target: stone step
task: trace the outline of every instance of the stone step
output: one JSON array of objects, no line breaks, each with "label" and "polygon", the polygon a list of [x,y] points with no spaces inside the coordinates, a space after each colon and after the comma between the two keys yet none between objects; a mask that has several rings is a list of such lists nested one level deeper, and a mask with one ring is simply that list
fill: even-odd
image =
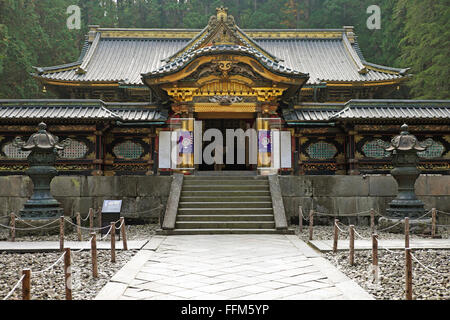
[{"label": "stone step", "polygon": [[268,229],[275,228],[275,221],[177,221],[175,225],[175,229],[222,229],[226,228],[231,229],[237,229],[241,228],[246,229]]},{"label": "stone step", "polygon": [[245,215],[250,215],[269,214],[273,215],[273,208],[179,208],[176,216],[187,215]]},{"label": "stone step", "polygon": [[180,202],[221,202],[225,203],[234,202],[271,202],[272,198],[269,196],[211,196],[207,197],[191,196],[184,196],[180,197]]},{"label": "stone step", "polygon": [[219,180],[217,181],[226,180],[250,180],[248,181],[257,180],[268,180],[267,176],[201,176],[192,175],[188,176],[184,176],[184,181],[196,181],[200,180],[205,181],[212,181]]},{"label": "stone step", "polygon": [[272,202],[230,202],[226,203],[222,202],[179,202],[179,208],[272,208]]},{"label": "stone step", "polygon": [[270,190],[269,185],[248,185],[237,184],[233,185],[185,185],[182,187],[182,191],[212,191],[210,190],[219,191],[239,191],[243,192],[250,191],[268,191]]},{"label": "stone step", "polygon": [[259,185],[268,186],[269,184],[268,180],[246,180],[248,179],[242,180],[224,180],[226,179],[221,180],[217,179],[218,180],[184,180],[183,183],[183,187],[186,186],[199,186],[206,185],[210,186],[211,185],[251,185],[249,186]]},{"label": "stone step", "polygon": [[243,215],[245,214],[238,215],[227,214],[223,215],[177,215],[177,221],[270,221],[274,222],[274,218],[273,214],[267,214],[265,215],[261,214]]},{"label": "stone step", "polygon": [[295,230],[286,229],[288,230],[266,229],[176,229],[174,230],[158,230],[156,234],[165,235],[203,235],[224,234],[295,234]]},{"label": "stone step", "polygon": [[212,190],[208,191],[182,191],[181,193],[181,197],[186,197],[197,196],[201,197],[206,196],[204,197],[210,196],[219,197],[240,196],[259,196],[263,197],[267,196],[271,197],[271,194],[269,190],[263,191],[251,191],[249,190],[244,192],[242,191],[219,191]]}]

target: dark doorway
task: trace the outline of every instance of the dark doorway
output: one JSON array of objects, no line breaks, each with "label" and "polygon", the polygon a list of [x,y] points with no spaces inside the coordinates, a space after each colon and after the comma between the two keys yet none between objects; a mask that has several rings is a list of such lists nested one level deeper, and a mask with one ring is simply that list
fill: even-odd
[{"label": "dark doorway", "polygon": [[[217,129],[221,131],[223,138],[223,145],[224,149],[223,154],[223,165],[217,164],[208,165],[204,163],[200,164],[197,170],[204,171],[238,170],[240,171],[245,170],[254,170],[253,165],[249,164],[248,156],[246,156],[246,164],[238,164],[237,158],[238,148],[235,138],[234,149],[234,160],[233,164],[226,164],[226,129],[232,129],[234,130],[239,128],[245,131],[249,128],[252,128],[254,124],[254,119],[204,119],[203,122],[203,133],[209,129]],[[211,143],[211,141],[203,141],[202,152],[207,145]],[[248,138],[246,138],[246,153],[248,153],[248,145],[249,143]]]}]

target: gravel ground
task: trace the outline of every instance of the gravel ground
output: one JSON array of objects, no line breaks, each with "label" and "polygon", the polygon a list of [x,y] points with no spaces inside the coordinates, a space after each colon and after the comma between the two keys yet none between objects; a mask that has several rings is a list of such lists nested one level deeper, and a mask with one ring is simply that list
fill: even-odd
[{"label": "gravel ground", "polygon": [[[355,264],[350,267],[348,255],[348,251],[339,251],[335,254],[331,252],[322,254],[329,261],[350,278],[355,281],[378,300],[405,300],[405,259],[403,250],[395,250],[391,252],[379,248],[379,282],[372,281],[372,250],[355,250]],[[426,269],[413,260],[413,299],[422,300],[450,300],[450,250],[423,249],[412,251],[413,255],[424,265],[438,273],[438,275]],[[318,240],[333,240],[333,226],[314,226],[313,239]],[[403,234],[380,232],[379,239],[405,239]],[[369,238],[371,234],[370,227],[355,226],[356,231],[364,238]],[[300,233],[297,225],[296,234],[307,243],[309,237],[309,232],[307,227]],[[448,229],[440,231],[441,238],[449,239]],[[410,239],[427,238],[419,235],[410,235]],[[348,239],[348,234],[340,233],[339,239]],[[339,225],[342,230],[347,231],[346,226]]]},{"label": "gravel ground", "polygon": [[[0,253],[0,290],[0,296],[2,300],[5,297],[21,277],[22,268],[32,268],[31,283],[31,299],[36,300],[65,300],[63,262],[61,261],[52,269],[40,274],[34,272],[43,270],[52,265],[62,254],[58,252],[50,253],[28,253],[24,254],[10,253]],[[118,270],[120,270],[135,254],[138,250],[116,251],[116,263],[110,262],[110,252],[107,250],[98,250],[98,278],[93,278],[91,268],[91,256],[89,251],[76,252],[72,252],[72,292],[74,300],[90,300],[94,298],[100,290]],[[21,287],[19,286],[8,300],[14,300],[21,299]]]},{"label": "gravel ground", "polygon": [[[33,273],[37,271],[42,270],[50,266],[62,255],[58,251],[49,253],[28,253],[24,254],[12,253],[0,253],[0,299],[4,298],[19,280],[23,268],[32,268],[32,299],[43,300],[65,300],[63,261],[59,262],[53,269],[41,274]],[[89,251],[72,252],[73,300],[89,300],[94,298],[100,290],[116,272],[120,270],[135,254],[138,250],[116,251],[116,263],[110,263],[110,250],[98,250],[98,268],[99,276],[96,280],[92,277],[91,264],[91,256]],[[154,235],[158,225],[153,223],[144,225],[126,225],[127,240],[145,240]],[[15,241],[59,241],[59,235],[51,235],[47,236],[29,236],[17,237]],[[65,240],[77,241],[77,232],[65,233]],[[9,300],[21,299],[21,290],[19,286]],[[0,241],[8,241],[8,231],[0,233]],[[83,231],[83,241],[87,241],[89,237],[89,231]]]}]

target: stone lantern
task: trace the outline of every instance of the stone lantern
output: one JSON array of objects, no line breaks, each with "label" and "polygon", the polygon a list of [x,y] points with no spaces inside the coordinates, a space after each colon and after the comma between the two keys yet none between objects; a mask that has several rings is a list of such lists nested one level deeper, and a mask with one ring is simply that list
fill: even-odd
[{"label": "stone lantern", "polygon": [[390,145],[384,150],[392,152],[392,163],[394,167],[391,172],[398,185],[398,193],[395,199],[390,202],[386,211],[386,217],[380,218],[379,222],[380,228],[388,227],[397,224],[397,228],[393,228],[389,231],[398,232],[403,232],[404,223],[398,223],[408,217],[410,220],[410,232],[424,232],[426,225],[431,219],[419,219],[425,214],[424,203],[416,197],[415,190],[415,183],[420,174],[420,170],[417,167],[419,160],[417,152],[425,151],[430,144],[429,141],[422,143],[413,135],[408,132],[408,125],[402,125],[400,134],[396,136],[392,139]]},{"label": "stone lantern", "polygon": [[[20,138],[16,138],[15,145],[19,147],[24,151],[32,151],[27,158],[29,165],[29,169],[25,172],[31,179],[33,183],[33,193],[30,199],[25,203],[24,207],[19,214],[20,216],[19,225],[21,220],[32,223],[33,225],[38,226],[48,224],[50,220],[54,220],[64,214],[64,210],[60,207],[60,203],[50,194],[50,184],[52,180],[58,173],[54,165],[58,156],[57,151],[63,150],[69,141],[68,139],[60,143],[57,137],[46,131],[46,123],[40,123],[38,127],[38,132],[33,134],[26,143],[20,140]],[[51,224],[54,228],[59,228],[59,223]],[[33,234],[37,232],[29,232]]]}]

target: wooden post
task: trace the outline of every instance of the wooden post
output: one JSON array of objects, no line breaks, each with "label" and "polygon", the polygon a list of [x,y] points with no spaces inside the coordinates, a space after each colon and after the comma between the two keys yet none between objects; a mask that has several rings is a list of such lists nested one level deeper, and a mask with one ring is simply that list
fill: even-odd
[{"label": "wooden post", "polygon": [[92,208],[90,208],[89,211],[89,224],[90,232],[91,234],[93,230],[93,226],[94,222],[93,223],[94,216],[94,212]]},{"label": "wooden post", "polygon": [[409,248],[409,218],[407,217],[405,217],[404,236],[405,234],[405,248]]},{"label": "wooden post", "polygon": [[373,234],[372,237],[372,271],[375,283],[377,280],[378,282],[378,236],[377,234]]},{"label": "wooden post", "polygon": [[128,249],[127,246],[126,232],[125,225],[124,217],[120,217],[121,228],[121,232],[123,240],[123,250],[127,250]]},{"label": "wooden post", "polygon": [[110,234],[111,244],[111,262],[115,262],[115,243],[116,229],[115,222],[111,222],[111,230]]},{"label": "wooden post", "polygon": [[350,225],[349,228],[350,241],[349,246],[349,262],[352,267],[354,264],[354,225]]},{"label": "wooden post", "polygon": [[60,216],[60,251],[64,251],[64,216]]},{"label": "wooden post", "polygon": [[405,294],[406,300],[412,300],[412,266],[411,249],[409,248],[405,248],[405,268],[406,266],[405,274],[406,286],[405,290]]},{"label": "wooden post", "polygon": [[96,233],[92,232],[91,235],[92,239],[91,240],[91,248],[92,266],[92,274],[94,278],[97,278],[98,276],[97,256],[96,237]]},{"label": "wooden post", "polygon": [[370,210],[370,220],[371,232],[372,234],[375,233],[375,211],[372,207]]},{"label": "wooden post", "polygon": [[334,231],[333,248],[333,253],[335,253],[337,252],[338,242],[339,230],[337,224],[339,220],[337,219],[335,219],[334,222]]},{"label": "wooden post", "polygon": [[65,284],[65,294],[66,300],[72,300],[72,281],[71,260],[71,251],[70,247],[65,249],[64,264]]},{"label": "wooden post", "polygon": [[102,213],[100,207],[98,210],[98,228],[102,228]]},{"label": "wooden post", "polygon": [[79,212],[78,211],[76,217],[77,225],[77,229],[78,241],[82,241],[81,223],[81,217]]},{"label": "wooden post", "polygon": [[303,215],[302,206],[299,206],[299,232],[302,233],[303,231]]},{"label": "wooden post", "polygon": [[31,269],[23,269],[22,271],[22,275],[26,275],[25,276],[22,281],[22,300],[30,300],[31,294]]},{"label": "wooden post", "polygon": [[314,212],[311,208],[309,215],[309,240],[313,240],[313,218]]},{"label": "wooden post", "polygon": [[10,223],[11,227],[10,232],[11,230],[11,241],[14,242],[15,240],[15,215],[13,211],[11,214],[11,219]]},{"label": "wooden post", "polygon": [[435,238],[436,236],[436,208],[432,208],[432,227],[431,234],[432,238]]}]

